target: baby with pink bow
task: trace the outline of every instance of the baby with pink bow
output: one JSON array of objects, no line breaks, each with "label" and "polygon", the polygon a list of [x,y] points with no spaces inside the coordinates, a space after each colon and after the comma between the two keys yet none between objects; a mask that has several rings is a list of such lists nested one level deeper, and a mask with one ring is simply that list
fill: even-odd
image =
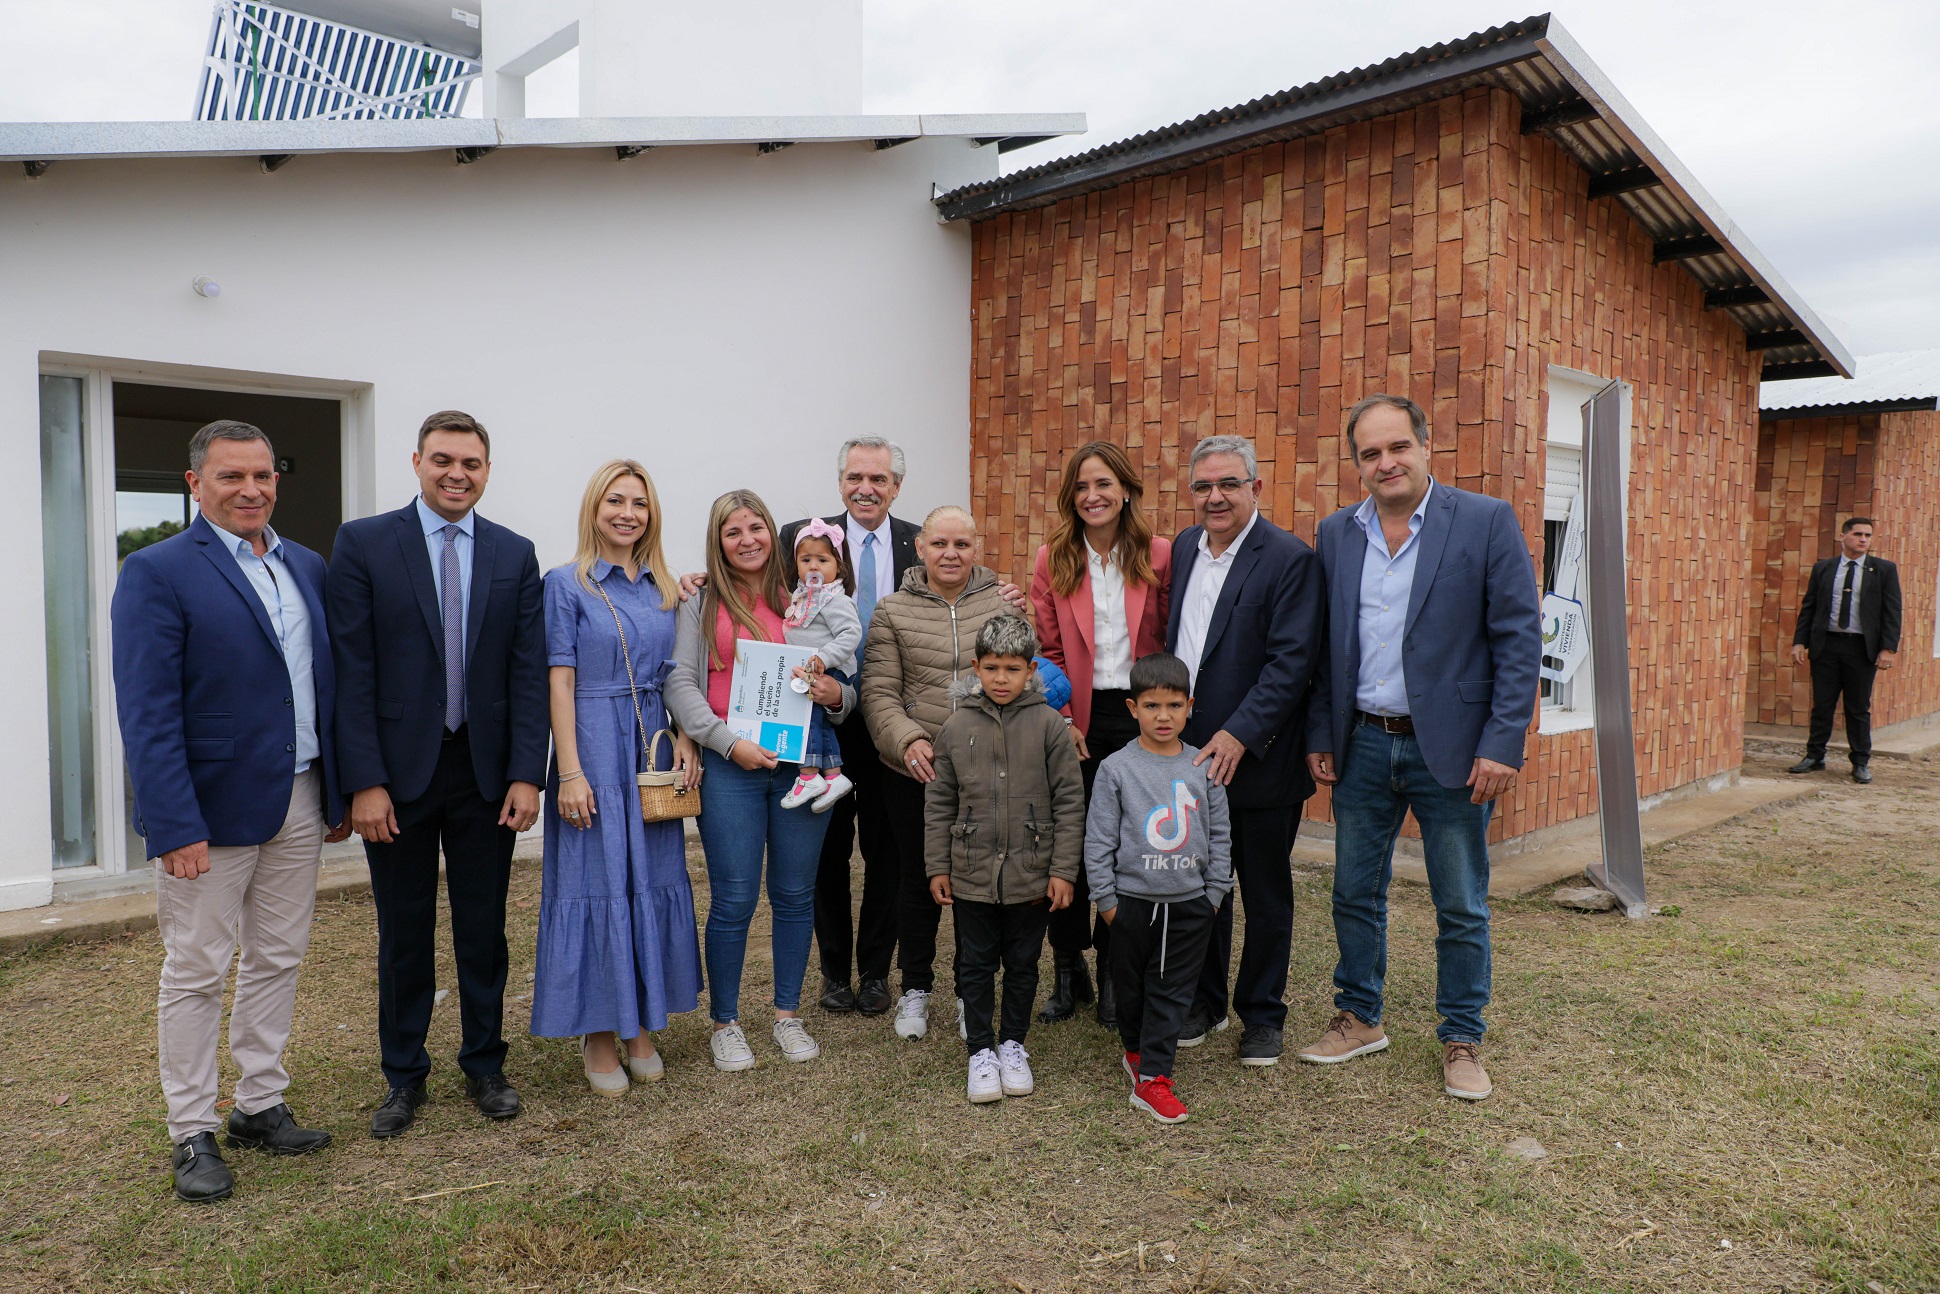
[{"label": "baby with pink bow", "polygon": [[[843,530],[816,517],[803,524],[795,536],[795,556],[799,580],[784,618],[787,643],[816,650],[808,665],[812,672],[830,674],[845,684],[852,682],[863,633],[859,612],[852,596],[856,583],[845,548]],[[780,803],[787,809],[811,802],[812,812],[825,812],[854,786],[842,772],[842,754],[833,727],[820,707],[815,706],[797,781]]]}]

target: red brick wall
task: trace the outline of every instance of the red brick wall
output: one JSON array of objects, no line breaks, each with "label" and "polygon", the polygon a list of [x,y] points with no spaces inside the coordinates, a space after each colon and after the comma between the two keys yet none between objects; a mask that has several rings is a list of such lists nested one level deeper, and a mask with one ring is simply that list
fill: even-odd
[{"label": "red brick wall", "polygon": [[[1191,524],[1182,466],[1201,435],[1252,435],[1260,453],[1266,514],[1311,542],[1317,518],[1362,496],[1339,437],[1343,409],[1374,389],[1408,393],[1430,411],[1437,479],[1513,501],[1535,558],[1541,543],[1543,393],[1549,364],[1627,379],[1636,387],[1631,496],[1632,652],[1641,788],[1647,795],[1738,766],[1742,751],[1744,557],[1755,433],[1755,371],[1734,321],[1702,310],[1698,287],[1675,266],[1653,266],[1650,241],[1613,200],[1588,201],[1586,175],[1550,140],[1520,135],[1518,103],[1506,93],[1477,90],[1412,111],[977,224],[975,232],[971,484],[990,562],[1016,580],[1026,578],[1065,453],[1093,436],[1117,439],[1142,463],[1161,534]],[[1572,818],[1596,808],[1590,737],[1531,737],[1531,764],[1494,826],[1497,839]],[[1325,817],[1324,795],[1308,811]]]},{"label": "red brick wall", "polygon": [[1940,712],[1940,661],[1934,658],[1936,576],[1940,565],[1940,412],[1903,412],[1830,418],[1770,420],[1761,423],[1754,518],[1756,576],[1747,619],[1747,716],[1753,722],[1802,727],[1808,722],[1811,703],[1809,669],[1791,664],[1790,646],[1807,577],[1815,560],[1837,553],[1839,525],[1852,514],[1876,519],[1874,552],[1899,564],[1903,598],[1903,624],[1900,666],[1879,676],[1874,693],[1874,725],[1885,726]]}]

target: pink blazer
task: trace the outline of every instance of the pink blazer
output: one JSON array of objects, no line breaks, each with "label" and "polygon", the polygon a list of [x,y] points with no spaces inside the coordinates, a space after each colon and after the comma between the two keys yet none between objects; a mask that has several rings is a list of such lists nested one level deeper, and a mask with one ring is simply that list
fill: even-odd
[{"label": "pink blazer", "polygon": [[[1047,548],[1041,545],[1036,555],[1030,593],[1043,655],[1064,669],[1072,683],[1072,698],[1066,710],[1081,733],[1088,733],[1094,664],[1094,616],[1088,571],[1069,597],[1055,594],[1051,584]],[[1171,541],[1154,538],[1151,554],[1156,583],[1145,587],[1127,586],[1126,608],[1133,660],[1165,649],[1170,590]]]}]

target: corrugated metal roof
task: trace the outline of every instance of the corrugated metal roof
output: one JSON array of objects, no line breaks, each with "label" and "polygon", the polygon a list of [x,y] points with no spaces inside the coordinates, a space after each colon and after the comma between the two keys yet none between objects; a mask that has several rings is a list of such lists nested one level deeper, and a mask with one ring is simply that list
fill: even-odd
[{"label": "corrugated metal roof", "polygon": [[1210,159],[1396,112],[1480,86],[1505,89],[1522,102],[1524,130],[1547,132],[1598,181],[1629,174],[1644,181],[1638,187],[1613,186],[1611,194],[1656,241],[1661,259],[1674,260],[1706,289],[1707,308],[1726,309],[1746,328],[1748,344],[1764,352],[1764,380],[1850,375],[1853,357],[1790,285],[1786,283],[1552,16],[1538,15],[1351,71],[941,195],[935,202],[945,219],[986,219],[1192,166]]},{"label": "corrugated metal roof", "polygon": [[1940,350],[1931,349],[1882,353],[1858,358],[1854,377],[1809,379],[1760,388],[1760,412],[1780,418],[1822,416],[1834,412],[1882,411],[1886,409],[1940,409]]}]

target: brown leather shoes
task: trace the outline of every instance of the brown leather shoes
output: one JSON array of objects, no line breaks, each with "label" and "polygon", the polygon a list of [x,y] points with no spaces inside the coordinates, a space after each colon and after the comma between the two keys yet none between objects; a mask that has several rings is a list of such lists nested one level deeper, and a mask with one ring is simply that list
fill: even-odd
[{"label": "brown leather shoes", "polygon": [[1296,1053],[1301,1061],[1318,1064],[1340,1063],[1361,1055],[1375,1052],[1388,1048],[1389,1040],[1380,1026],[1366,1024],[1351,1012],[1343,1010],[1339,1012],[1318,1041]]},{"label": "brown leather shoes", "polygon": [[1491,1080],[1480,1062],[1478,1044],[1465,1041],[1449,1041],[1444,1044],[1444,1059],[1443,1064],[1446,1095],[1472,1101],[1486,1099],[1492,1092]]}]

